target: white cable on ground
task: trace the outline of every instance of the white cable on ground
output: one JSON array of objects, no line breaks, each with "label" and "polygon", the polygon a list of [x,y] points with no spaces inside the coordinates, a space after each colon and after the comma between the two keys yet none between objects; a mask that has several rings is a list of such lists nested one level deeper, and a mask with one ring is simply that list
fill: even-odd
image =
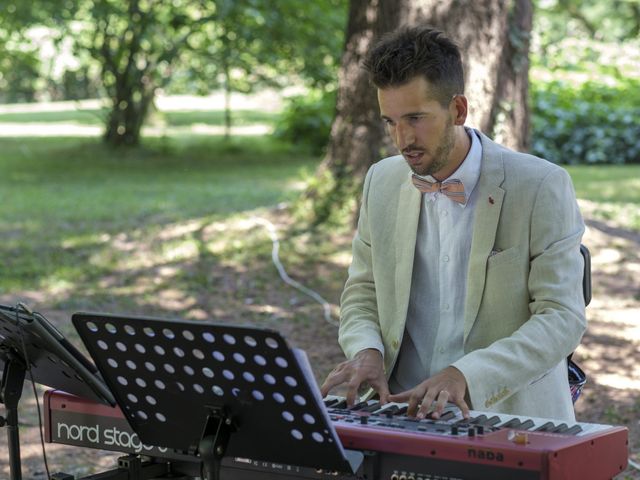
[{"label": "white cable on ground", "polygon": [[629,465],[635,469],[640,471],[640,464],[639,464],[635,462],[629,458],[628,461]]},{"label": "white cable on ground", "polygon": [[277,269],[280,276],[284,282],[309,296],[322,305],[324,312],[324,317],[327,322],[336,326],[340,323],[333,319],[331,313],[331,305],[322,296],[293,279],[288,275],[279,259],[279,242],[276,227],[269,220],[259,217],[253,217],[252,219],[255,223],[265,227],[268,231],[272,242],[272,260]]}]

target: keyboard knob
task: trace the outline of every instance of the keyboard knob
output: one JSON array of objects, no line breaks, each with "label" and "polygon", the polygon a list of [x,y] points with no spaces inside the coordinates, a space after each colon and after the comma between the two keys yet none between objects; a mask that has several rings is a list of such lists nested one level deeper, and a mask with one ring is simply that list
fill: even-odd
[{"label": "keyboard knob", "polygon": [[469,427],[468,432],[468,436],[471,437],[475,437],[475,434],[476,432],[474,427]]},{"label": "keyboard knob", "polygon": [[480,435],[484,434],[484,426],[480,425],[479,425],[475,427],[475,429],[477,434]]},{"label": "keyboard knob", "polygon": [[459,429],[457,425],[452,425],[451,428],[451,435],[458,435],[459,431]]},{"label": "keyboard knob", "polygon": [[360,423],[363,425],[367,425],[368,423],[368,417],[367,415],[364,415],[360,416]]}]

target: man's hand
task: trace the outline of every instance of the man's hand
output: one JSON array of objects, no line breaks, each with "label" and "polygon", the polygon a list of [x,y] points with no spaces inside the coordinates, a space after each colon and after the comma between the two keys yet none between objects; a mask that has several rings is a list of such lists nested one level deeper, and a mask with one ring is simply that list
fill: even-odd
[{"label": "man's hand", "polygon": [[[465,376],[455,367],[449,366],[410,390],[389,396],[387,400],[395,402],[408,402],[408,415],[423,418],[432,410],[432,417],[438,419],[443,412],[447,402],[453,403],[459,407],[464,418],[469,418],[469,408],[464,399],[467,386]],[[432,409],[432,403],[436,401],[435,405]]]},{"label": "man's hand", "polygon": [[347,405],[350,406],[354,405],[358,392],[359,387],[363,382],[367,382],[379,395],[381,404],[387,403],[389,394],[388,384],[384,372],[383,358],[381,353],[375,349],[366,349],[357,353],[353,359],[340,363],[327,377],[321,388],[321,393],[324,398],[333,387],[346,383],[348,388],[346,397]]}]

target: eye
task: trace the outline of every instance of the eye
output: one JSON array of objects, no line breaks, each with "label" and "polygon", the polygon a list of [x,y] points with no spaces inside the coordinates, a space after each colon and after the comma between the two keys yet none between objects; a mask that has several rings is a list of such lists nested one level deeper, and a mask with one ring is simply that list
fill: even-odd
[{"label": "eye", "polygon": [[382,120],[385,126],[388,127],[392,127],[395,125],[393,121],[391,119],[387,118],[383,118]]},{"label": "eye", "polygon": [[409,123],[414,124],[419,122],[423,117],[422,116],[414,115],[416,116],[411,116],[407,117],[409,122]]}]

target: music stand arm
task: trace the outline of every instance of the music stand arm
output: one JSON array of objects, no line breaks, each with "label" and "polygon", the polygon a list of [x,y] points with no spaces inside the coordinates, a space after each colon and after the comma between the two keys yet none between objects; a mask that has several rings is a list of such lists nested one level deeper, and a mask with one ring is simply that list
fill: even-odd
[{"label": "music stand arm", "polygon": [[232,416],[227,413],[224,408],[210,407],[210,414],[208,415],[203,434],[198,446],[198,452],[203,463],[204,477],[205,480],[220,480],[220,467],[222,459],[226,451],[231,434],[235,429],[235,425]]},{"label": "music stand arm", "polygon": [[6,411],[6,423],[10,465],[10,480],[22,480],[20,446],[18,420],[18,405],[22,393],[26,371],[25,366],[10,353],[5,365],[0,388],[0,402],[4,403]]}]

